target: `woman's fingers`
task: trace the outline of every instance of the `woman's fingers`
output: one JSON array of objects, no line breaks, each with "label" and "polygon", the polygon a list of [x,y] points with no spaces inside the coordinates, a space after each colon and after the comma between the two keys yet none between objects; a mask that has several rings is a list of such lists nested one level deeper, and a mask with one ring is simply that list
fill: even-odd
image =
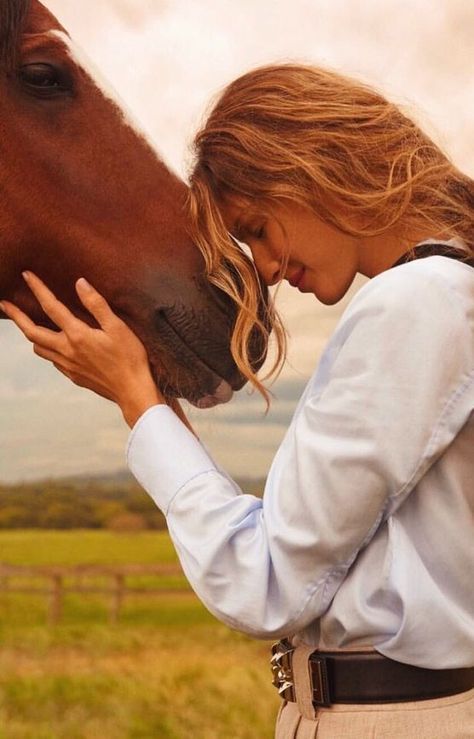
[{"label": "woman's fingers", "polygon": [[[98,386],[97,383],[91,383],[88,379],[65,367],[63,363],[58,361],[58,362],[53,361],[53,366],[60,372],[75,384],[83,388],[91,390],[102,397],[112,402],[116,402],[113,396],[107,388]],[[36,352],[39,356],[43,356],[47,359],[49,358],[38,352]]]},{"label": "woman's fingers", "polygon": [[64,373],[70,371],[70,367],[67,360],[62,353],[53,350],[48,348],[43,345],[35,343],[33,347],[33,350],[36,355],[53,363],[55,367]]},{"label": "woman's fingers", "polygon": [[55,368],[75,384],[81,387],[92,390],[106,399],[110,401],[115,402],[114,398],[107,388],[103,387],[99,387],[95,384],[91,385],[90,381],[79,373],[61,354],[47,349],[41,346],[33,345],[34,353],[38,356],[51,362]]},{"label": "woman's fingers", "polygon": [[24,313],[16,306],[8,301],[2,301],[2,308],[5,313],[18,327],[23,333],[27,339],[33,343],[37,343],[54,350],[59,348],[62,343],[63,335],[55,331],[42,327],[38,326]]},{"label": "woman's fingers", "polygon": [[141,400],[145,396],[155,403],[159,394],[152,376],[145,347],[128,326],[110,308],[106,300],[82,279],[77,281],[76,288],[79,298],[102,328],[92,328],[73,314],[63,305],[37,276],[29,273],[25,278],[45,312],[63,331],[56,332],[36,326],[34,322],[17,308],[5,301],[5,313],[15,321],[28,339],[34,343],[36,355],[52,362],[56,368],[78,385],[89,389],[119,404],[122,409],[129,408],[139,388]]},{"label": "woman's fingers", "polygon": [[104,297],[91,285],[83,277],[76,281],[76,291],[82,303],[98,322],[102,329],[109,328],[114,322],[121,321],[112,310]]},{"label": "woman's fingers", "polygon": [[41,279],[31,272],[24,272],[23,277],[32,291],[45,312],[55,324],[66,332],[77,325],[79,321],[69,310],[64,304],[59,301],[51,290],[43,283]]}]

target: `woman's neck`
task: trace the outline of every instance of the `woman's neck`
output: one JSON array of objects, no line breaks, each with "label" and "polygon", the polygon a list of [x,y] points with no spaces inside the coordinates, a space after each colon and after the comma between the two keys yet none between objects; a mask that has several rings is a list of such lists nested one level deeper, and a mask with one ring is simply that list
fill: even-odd
[{"label": "woman's neck", "polygon": [[417,232],[402,236],[399,231],[386,233],[372,237],[361,238],[359,245],[359,272],[367,277],[372,278],[389,268],[416,245],[425,240],[435,238],[443,241],[451,238],[451,235],[446,232],[435,234],[433,232],[427,233],[426,228]]}]

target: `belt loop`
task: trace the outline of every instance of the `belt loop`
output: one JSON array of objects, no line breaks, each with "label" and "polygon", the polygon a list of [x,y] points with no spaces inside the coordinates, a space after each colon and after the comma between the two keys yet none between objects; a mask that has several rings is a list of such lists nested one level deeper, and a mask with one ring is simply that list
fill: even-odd
[{"label": "belt loop", "polygon": [[292,664],[296,701],[301,715],[308,719],[316,719],[316,712],[313,703],[313,691],[309,657],[315,651],[315,647],[311,647],[302,644],[296,648],[292,656]]}]

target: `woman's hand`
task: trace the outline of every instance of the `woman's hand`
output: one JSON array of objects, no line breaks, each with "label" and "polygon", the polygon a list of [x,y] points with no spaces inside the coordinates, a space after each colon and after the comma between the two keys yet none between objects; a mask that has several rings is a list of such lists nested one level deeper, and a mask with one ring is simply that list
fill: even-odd
[{"label": "woman's hand", "polygon": [[[94,317],[101,328],[93,329],[79,319],[62,304],[37,276],[27,271],[23,276],[45,312],[62,331],[57,332],[37,325],[14,304],[3,301],[0,307],[34,345],[34,352],[39,356],[52,362],[57,369],[78,385],[89,389],[119,405],[127,423],[131,428],[146,409],[154,405],[167,402],[157,388],[151,374],[146,352],[142,343],[123,321],[115,315],[104,298],[82,278],[76,282],[76,291],[83,305]],[[179,405],[175,403],[172,407],[186,423]]]}]

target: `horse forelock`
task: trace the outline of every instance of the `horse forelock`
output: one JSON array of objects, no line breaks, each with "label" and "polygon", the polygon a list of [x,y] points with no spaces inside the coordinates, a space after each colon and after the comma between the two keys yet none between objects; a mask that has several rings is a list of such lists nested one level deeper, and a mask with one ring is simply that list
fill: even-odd
[{"label": "horse forelock", "polygon": [[0,63],[4,66],[10,67],[13,64],[18,46],[18,42],[31,4],[31,0],[0,0]]}]

